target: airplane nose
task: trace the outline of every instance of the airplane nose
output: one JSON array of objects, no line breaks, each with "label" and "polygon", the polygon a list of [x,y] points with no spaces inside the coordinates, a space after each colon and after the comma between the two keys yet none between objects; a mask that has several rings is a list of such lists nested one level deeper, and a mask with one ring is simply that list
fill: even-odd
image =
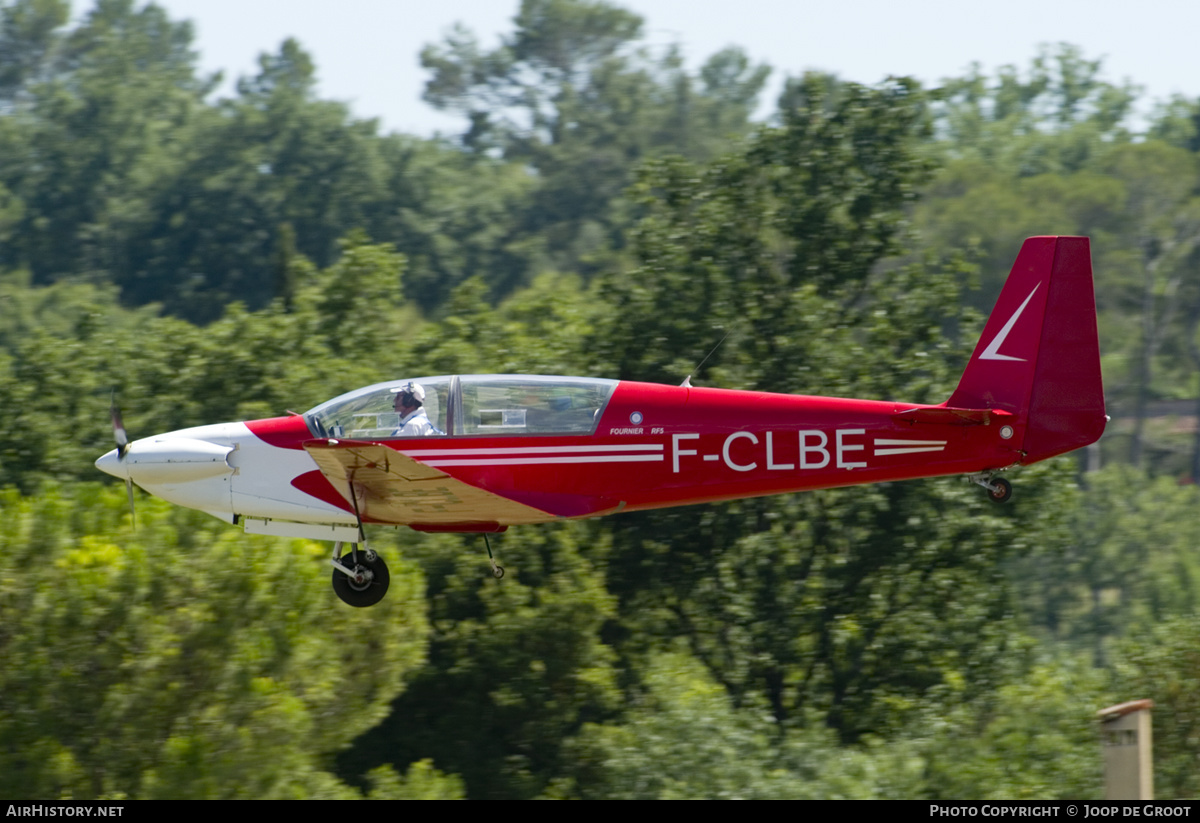
[{"label": "airplane nose", "polygon": [[96,460],[95,463],[96,468],[110,475],[123,480],[127,479],[127,475],[123,460],[119,459],[117,449],[113,449]]},{"label": "airplane nose", "polygon": [[178,484],[230,474],[234,471],[227,461],[227,456],[233,451],[232,447],[187,437],[152,437],[130,443],[123,458],[119,458],[115,449],[100,457],[95,464],[98,469],[121,479],[131,479],[141,487],[163,484]]}]

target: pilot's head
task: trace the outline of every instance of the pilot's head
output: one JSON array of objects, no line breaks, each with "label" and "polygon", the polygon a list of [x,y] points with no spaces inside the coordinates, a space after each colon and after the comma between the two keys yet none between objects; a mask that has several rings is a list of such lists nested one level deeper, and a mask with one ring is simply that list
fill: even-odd
[{"label": "pilot's head", "polygon": [[421,385],[410,380],[409,382],[393,390],[396,394],[393,407],[398,411],[403,409],[410,411],[423,405],[425,397],[425,391]]}]

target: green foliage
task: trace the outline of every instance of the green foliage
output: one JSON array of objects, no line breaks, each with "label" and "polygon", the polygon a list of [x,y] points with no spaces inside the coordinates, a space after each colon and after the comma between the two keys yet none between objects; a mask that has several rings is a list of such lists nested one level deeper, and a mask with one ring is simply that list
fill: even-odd
[{"label": "green foliage", "polygon": [[602,547],[581,545],[589,531],[578,524],[523,533],[519,542],[493,538],[493,547],[508,572],[501,583],[489,577],[479,536],[424,541],[416,551],[427,572],[432,633],[428,665],[393,706],[391,716],[357,744],[342,761],[342,772],[358,773],[378,762],[406,763],[426,756],[463,777],[472,797],[534,797],[557,775],[563,742],[587,719],[615,710],[618,702],[612,652],[601,640],[600,631],[613,614],[613,603],[594,558]]},{"label": "green foliage", "polygon": [[823,796],[819,782],[823,755],[828,756],[837,745],[826,737],[823,745],[792,762],[778,742],[779,734],[764,707],[734,708],[725,689],[697,661],[682,653],[654,655],[643,673],[643,691],[636,697],[620,723],[587,725],[572,746],[572,757],[577,764],[576,789],[582,798],[660,799],[711,798],[736,799],[767,798],[809,798]]},{"label": "green foliage", "polygon": [[373,787],[367,797],[374,800],[452,800],[465,799],[466,795],[462,780],[456,776],[444,774],[433,767],[430,759],[414,762],[402,778],[390,766],[382,766],[372,770],[368,775]]},{"label": "green foliage", "polygon": [[276,55],[262,55],[259,74],[238,84],[239,97],[203,111],[175,135],[181,144],[171,172],[149,182],[144,212],[121,228],[126,264],[117,277],[127,300],[135,302],[163,301],[168,310],[199,321],[211,321],[230,300],[241,300],[253,307],[265,306],[276,295],[271,270],[281,250],[281,226],[290,226],[296,250],[323,267],[335,262],[339,239],[357,228],[374,228],[373,214],[383,205],[385,168],[373,122],[352,122],[344,105],[313,99],[314,69],[310,58],[294,40],[287,40]]},{"label": "green foliage", "polygon": [[[887,258],[902,251],[904,209],[929,168],[918,154],[922,108],[916,88],[901,82],[875,91],[846,84],[832,93],[822,78],[810,76],[797,89],[783,127],[762,132],[742,151],[701,169],[676,159],[645,166],[637,191],[646,214],[635,234],[640,267],[632,276],[608,278],[602,292],[615,309],[600,319],[590,347],[621,376],[674,382],[691,370],[714,327],[731,333],[706,364],[709,376],[739,388],[938,402],[948,396],[966,355],[943,334],[960,324],[953,274],[931,265],[898,266]],[[1023,546],[1011,520],[988,508],[969,488],[944,481],[892,485],[634,515],[614,520],[608,587],[619,596],[631,655],[680,637],[737,701],[765,698],[777,722],[790,728],[815,715],[849,741],[902,728],[925,696],[938,690],[977,695],[994,683],[1006,652],[1004,616],[1011,606],[1000,563]]]},{"label": "green foliage", "polygon": [[475,153],[493,153],[531,167],[538,177],[520,216],[523,230],[538,237],[549,267],[590,274],[610,267],[623,245],[628,218],[622,195],[639,160],[668,151],[706,159],[721,150],[731,136],[744,135],[769,70],[752,64],[742,51],[730,48],[710,57],[696,76],[686,72],[677,48],[660,57],[639,46],[642,18],[610,3],[584,0],[524,0],[514,21],[516,29],[495,51],[484,52],[470,31],[458,26],[440,46],[428,46],[422,53],[422,64],[432,72],[424,97],[436,107],[464,113],[471,122],[462,144]]},{"label": "green foliage", "polygon": [[1176,96],[1158,107],[1150,133],[1151,137],[1172,145],[1188,149],[1193,152],[1200,151],[1200,101],[1190,101],[1180,96]]},{"label": "green foliage", "polygon": [[819,78],[808,78],[809,107],[785,112],[785,127],[761,132],[744,150],[701,169],[677,158],[644,165],[634,192],[646,214],[633,234],[639,266],[630,276],[608,277],[602,294],[614,309],[607,323],[599,325],[591,347],[601,362],[623,377],[676,383],[719,336],[712,330],[723,329],[733,338],[716,352],[707,367],[714,371],[732,359],[739,365],[724,383],[763,390],[804,390],[819,334],[837,333],[863,315],[860,300],[878,261],[900,251],[903,210],[929,168],[914,153],[919,114],[914,88],[902,82],[878,91],[851,86],[831,112],[826,110]]},{"label": "green foliage", "polygon": [[371,245],[360,235],[345,240],[342,260],[321,273],[302,261],[293,261],[298,283],[291,311],[281,301],[256,313],[234,303],[220,319],[202,329],[184,321],[147,312],[124,313],[114,305],[113,295],[90,287],[60,284],[33,292],[11,284],[0,288],[20,310],[0,321],[0,390],[12,400],[7,425],[0,433],[0,482],[32,490],[40,478],[91,478],[94,459],[112,446],[108,407],[114,394],[125,411],[126,428],[134,437],[217,421],[282,415],[289,409],[300,411],[350,389],[396,375],[413,363],[403,333],[419,322],[414,312],[395,306],[404,260],[388,245]]},{"label": "green foliage", "polygon": [[6,3],[0,10],[0,100],[13,103],[22,96],[21,92],[40,79],[45,68],[54,42],[54,32],[67,22],[70,9],[69,0],[18,0]]},{"label": "green foliage", "polygon": [[[976,70],[929,94],[903,80],[870,89],[817,73],[789,80],[772,126],[751,134],[750,118],[768,71],[734,47],[687,71],[680,50],[645,48],[637,14],[593,0],[526,0],[501,46],[484,51],[464,28],[424,52],[429,102],[469,116],[461,142],[386,136],[316,94],[314,60],[287,40],[225,101],[209,101],[213,80],[197,76],[189,26],[130,0],[102,0],[72,30],[59,0],[2,0],[0,7],[0,389],[0,485],[14,487],[0,503],[0,795],[49,797],[1098,797],[1094,709],[1130,696],[1156,699],[1160,796],[1194,795],[1194,721],[1195,489],[1164,478],[1184,474],[1186,443],[1122,421],[1134,402],[1195,396],[1200,357],[1194,104],[1178,100],[1160,109],[1143,140],[1126,125],[1136,89],[1105,82],[1098,62],[1065,45],[987,79]],[[140,499],[138,531],[129,531],[124,489],[79,484],[112,441],[106,406],[115,388],[131,436],[302,409],[354,387],[404,374],[522,372],[609,376],[743,388],[937,403],[950,393],[979,325],[1003,279],[1023,236],[1047,233],[1092,235],[1111,410],[1106,460],[1141,438],[1143,472],[1112,465],[1076,484],[1072,458],[1022,470],[1014,503],[998,510],[958,480],[915,481],[519,530],[492,541],[507,577],[490,579],[478,538],[381,533],[375,541],[393,567],[393,592],[369,613],[343,609],[329,594],[326,548],[244,536],[203,516]]]},{"label": "green foliage", "polygon": [[231,798],[346,796],[349,790],[327,772],[327,758],[381,719],[389,701],[403,689],[403,677],[422,663],[428,630],[422,601],[423,577],[412,564],[393,560],[391,599],[369,614],[347,610],[328,595],[328,548],[318,544],[243,536],[203,514],[144,499],[139,502],[137,531],[130,530],[124,489],[79,485],[68,491],[45,490],[36,500],[5,493],[1,510],[6,528],[0,539],[0,685],[6,699],[0,713],[0,794],[12,798],[220,797]]},{"label": "green foliage", "polygon": [[726,689],[713,679],[706,668],[682,652],[653,654],[643,669],[641,684],[621,722],[588,725],[574,741],[570,753],[575,770],[570,786],[576,796],[587,798],[658,798],[867,799],[913,797],[923,794],[925,760],[909,740],[871,741],[859,747],[844,747],[819,723],[783,730],[776,725],[765,707],[751,703],[735,707]]},{"label": "green foliage", "polygon": [[392,238],[410,262],[404,280],[404,295],[428,311],[444,305],[453,289],[474,275],[486,279],[492,297],[504,296],[526,282],[540,262],[543,242],[522,230],[522,218],[536,181],[522,165],[453,149],[439,143],[391,135],[379,148],[387,168],[385,183],[387,198],[371,219],[378,236]]},{"label": "green foliage", "polygon": [[939,139],[939,148],[950,156],[978,159],[1012,177],[1080,171],[1096,158],[1108,144],[1124,142],[1131,137],[1126,125],[1139,89],[1130,85],[1116,86],[1102,79],[1102,60],[1086,60],[1079,48],[1062,42],[1055,47],[1044,46],[1023,77],[1017,66],[1003,66],[990,84],[976,65],[966,77],[949,79],[937,93],[931,112]]},{"label": "green foliage", "polygon": [[414,348],[415,359],[427,373],[499,373],[588,374],[586,355],[580,351],[581,343],[593,329],[593,322],[606,311],[589,293],[580,291],[573,279],[546,274],[529,288],[493,309],[487,302],[486,285],[479,279],[469,280],[455,290],[447,304],[447,318],[425,327],[417,337]]},{"label": "green foliage", "polygon": [[1112,703],[1110,677],[1081,660],[1066,658],[1059,661],[1036,663],[1026,671],[1013,670],[1012,679],[970,704],[942,707],[912,731],[921,738],[917,746],[925,763],[923,795],[936,799],[1099,799],[1104,796],[1099,732],[1094,713]]},{"label": "green foliage", "polygon": [[55,57],[22,93],[28,99],[6,119],[4,160],[0,162],[0,179],[25,204],[14,242],[5,249],[4,262],[28,264],[37,283],[47,283],[72,273],[115,274],[122,264],[112,231],[143,207],[142,194],[148,180],[171,171],[176,134],[197,108],[210,86],[195,78],[190,25],[171,23],[156,5],[135,10],[132,0],[101,0],[78,28],[67,34],[50,34],[46,24],[39,27],[40,46]]},{"label": "green foliage", "polygon": [[1200,753],[1200,705],[1194,685],[1200,673],[1200,646],[1197,642],[1197,614],[1193,611],[1162,621],[1157,625],[1129,634],[1122,645],[1122,658],[1118,666],[1118,678],[1121,700],[1153,699],[1154,790],[1156,799],[1194,798],[1200,791],[1196,763]]},{"label": "green foliage", "polygon": [[1200,594],[1200,526],[1192,515],[1200,504],[1200,493],[1194,485],[1182,485],[1167,477],[1152,478],[1130,466],[1115,464],[1087,474],[1084,488],[1066,500],[1059,538],[1022,559],[1013,569],[1018,589],[1022,594],[1023,613],[1038,628],[1081,649],[1094,649],[1098,663],[1106,659],[1106,642],[1131,632],[1141,633],[1167,620],[1195,612]]}]

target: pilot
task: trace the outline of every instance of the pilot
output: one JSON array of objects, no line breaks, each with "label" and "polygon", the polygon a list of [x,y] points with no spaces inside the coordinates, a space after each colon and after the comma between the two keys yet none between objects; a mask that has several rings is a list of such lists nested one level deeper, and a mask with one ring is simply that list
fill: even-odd
[{"label": "pilot", "polygon": [[425,398],[425,391],[420,384],[410,381],[401,387],[391,390],[397,394],[394,400],[394,409],[400,416],[399,426],[392,434],[397,437],[414,437],[441,434],[429,420],[423,405]]}]

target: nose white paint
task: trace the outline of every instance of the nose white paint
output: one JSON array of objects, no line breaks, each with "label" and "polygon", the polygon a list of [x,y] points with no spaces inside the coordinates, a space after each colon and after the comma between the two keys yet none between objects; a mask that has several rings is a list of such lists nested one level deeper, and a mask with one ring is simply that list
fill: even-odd
[{"label": "nose white paint", "polygon": [[100,457],[95,464],[98,469],[118,478],[131,480],[142,487],[189,482],[227,475],[234,471],[226,459],[233,448],[207,441],[175,436],[163,436],[143,439],[130,443],[123,458],[119,458],[115,449]]},{"label": "nose white paint", "polygon": [[122,480],[131,480],[144,490],[167,501],[210,513],[229,523],[232,515],[324,523],[356,523],[353,514],[304,492],[291,484],[296,477],[318,469],[310,456],[302,449],[276,447],[255,436],[244,423],[223,423],[190,428],[159,434],[130,443],[124,457],[119,459],[115,449],[96,460],[96,468]]}]

